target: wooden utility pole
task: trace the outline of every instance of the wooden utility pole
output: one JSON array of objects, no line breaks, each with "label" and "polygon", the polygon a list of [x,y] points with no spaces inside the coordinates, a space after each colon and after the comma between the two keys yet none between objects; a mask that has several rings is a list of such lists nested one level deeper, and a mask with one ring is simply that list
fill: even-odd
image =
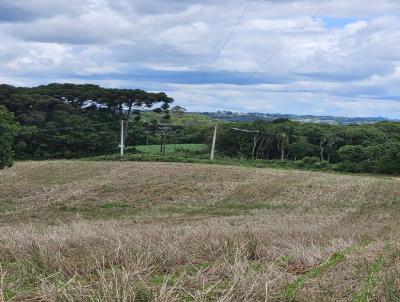
[{"label": "wooden utility pole", "polygon": [[166,140],[167,132],[167,128],[164,128],[163,133],[162,150],[162,154],[164,157],[166,150]]},{"label": "wooden utility pole", "polygon": [[214,133],[212,145],[210,157],[210,160],[214,160],[215,156],[215,148],[217,136],[218,124],[217,122],[214,129]]},{"label": "wooden utility pole", "polygon": [[124,154],[124,122],[125,121],[121,120],[121,125],[120,142],[120,146],[119,144],[120,152],[120,156],[122,157]]},{"label": "wooden utility pole", "polygon": [[161,127],[160,148],[160,153],[163,155],[165,155],[166,151],[166,140],[168,132],[171,129],[168,127],[163,127],[162,129]]}]

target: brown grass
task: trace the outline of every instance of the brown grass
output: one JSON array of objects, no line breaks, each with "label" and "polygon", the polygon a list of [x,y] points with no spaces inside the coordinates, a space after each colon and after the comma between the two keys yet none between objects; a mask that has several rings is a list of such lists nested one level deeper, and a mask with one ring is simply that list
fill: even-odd
[{"label": "brown grass", "polygon": [[[286,301],[291,298],[300,301],[349,301],[365,292],[369,301],[400,301],[400,248],[399,244],[400,190],[398,180],[386,178],[220,166],[156,163],[48,161],[18,163],[11,169],[0,171],[0,300],[15,301]],[[326,269],[318,268],[337,252],[345,255],[345,259]],[[382,254],[384,266],[371,276],[371,268]],[[298,282],[302,278],[306,279],[296,289],[294,297],[289,294],[290,284]]]}]

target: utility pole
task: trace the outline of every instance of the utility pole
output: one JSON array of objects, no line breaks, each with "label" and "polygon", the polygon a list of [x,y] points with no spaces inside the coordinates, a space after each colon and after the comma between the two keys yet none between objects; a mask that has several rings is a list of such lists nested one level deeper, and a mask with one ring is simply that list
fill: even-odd
[{"label": "utility pole", "polygon": [[123,157],[124,153],[124,122],[125,121],[121,120],[121,125],[120,142],[120,146],[119,144],[120,152],[120,156]]},{"label": "utility pole", "polygon": [[164,157],[166,150],[166,129],[164,129],[163,134],[163,139],[162,146],[163,146],[162,150],[162,154]]},{"label": "utility pole", "polygon": [[165,127],[162,128],[161,147],[161,151],[162,155],[165,155],[166,151],[166,142],[168,133],[171,129],[170,127],[167,126]]},{"label": "utility pole", "polygon": [[214,129],[214,134],[213,139],[211,152],[210,159],[211,161],[214,160],[215,154],[215,148],[217,136],[218,122],[217,122]]}]

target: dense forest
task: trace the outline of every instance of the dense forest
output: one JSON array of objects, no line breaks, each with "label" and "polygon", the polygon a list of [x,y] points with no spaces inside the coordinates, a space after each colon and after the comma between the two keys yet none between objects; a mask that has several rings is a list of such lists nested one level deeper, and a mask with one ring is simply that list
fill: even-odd
[{"label": "dense forest", "polygon": [[[170,103],[174,100],[163,93],[150,93],[140,90],[116,89],[107,89],[94,85],[54,84],[32,88],[19,88],[7,85],[0,85],[0,104],[15,115],[15,119],[21,127],[16,136],[13,148],[16,159],[76,158],[80,157],[107,154],[115,152],[118,140],[121,119],[128,121],[140,119],[140,108],[152,108],[156,106],[154,110],[168,115]],[[126,132],[130,130],[125,122]]]},{"label": "dense forest", "polygon": [[[203,115],[186,113],[184,109],[178,106],[169,109],[174,100],[163,93],[151,93],[140,90],[118,89],[108,89],[93,85],[52,84],[31,88],[22,88],[5,85],[0,85],[0,150],[4,167],[12,163],[9,155],[11,149],[16,160],[32,159],[78,158],[117,153],[120,130],[120,120],[125,120],[125,133],[124,140],[126,146],[153,145],[162,143],[177,144],[211,144],[214,126],[216,121]],[[278,161],[284,163],[296,163],[298,167],[309,166],[316,168],[329,167],[337,171],[383,173],[396,174],[400,173],[400,123],[387,121],[370,124],[336,125],[307,123],[282,118],[271,121],[262,119],[249,122],[239,122],[219,121],[216,149],[218,156],[226,158],[242,158],[250,160]],[[136,153],[135,148],[131,147],[129,152]],[[194,158],[200,154],[188,154]]]},{"label": "dense forest", "polygon": [[321,166],[332,164],[338,171],[357,172],[400,173],[400,123],[394,122],[383,122],[367,125],[328,125],[296,122],[285,119],[281,119],[270,122],[260,121],[239,124],[241,129],[236,128],[238,124],[226,125],[222,127],[219,132],[218,150],[230,156],[247,156],[254,159],[302,161],[305,165],[310,164]]}]

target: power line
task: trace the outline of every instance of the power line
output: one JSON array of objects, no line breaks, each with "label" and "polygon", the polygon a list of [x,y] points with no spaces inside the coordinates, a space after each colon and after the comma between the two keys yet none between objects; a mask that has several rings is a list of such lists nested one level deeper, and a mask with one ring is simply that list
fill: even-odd
[{"label": "power line", "polygon": [[241,22],[244,16],[250,7],[251,3],[254,0],[248,0],[242,12],[239,16],[236,23],[235,23],[227,37],[223,43],[220,49],[214,58],[214,59],[207,69],[200,81],[197,84],[189,99],[189,103],[191,101],[196,94],[200,86],[201,85],[202,85],[209,74],[214,67],[217,61],[223,52],[226,46],[232,37],[237,28]]},{"label": "power line", "polygon": [[262,70],[264,66],[270,62],[273,59],[291,43],[312,21],[315,17],[319,15],[322,10],[326,8],[331,1],[332,0],[328,0],[323,3],[323,4],[311,17],[307,22],[286,41],[277,48],[275,52],[274,52],[263,62],[259,66],[254,72],[250,74],[242,84],[242,85],[237,85],[237,86],[233,91],[227,98],[233,97],[233,93],[240,89],[241,86],[249,82],[252,79]]},{"label": "power line", "polygon": [[[42,132],[63,131],[61,130],[73,130],[77,128],[72,125],[70,126],[60,128],[44,129],[35,129],[34,131],[35,133]],[[112,124],[119,123],[115,121],[114,122],[104,123],[92,124],[86,126],[90,127],[93,127],[110,125]],[[26,125],[26,127],[36,127],[31,125],[30,125]],[[100,133],[102,132],[97,132]]]},{"label": "power line", "polygon": [[[189,121],[183,124],[159,124],[155,126],[157,127],[178,127],[183,126],[181,127],[194,126],[213,126],[214,119],[209,121],[199,122],[198,121],[193,123]],[[49,132],[67,130],[73,130],[77,128],[76,125],[69,125],[71,126],[60,127],[50,128],[38,129],[34,129],[35,134],[36,133],[43,132]],[[106,122],[93,124],[84,125],[88,128],[93,127],[108,126],[112,125],[119,126],[120,121],[114,121],[110,122]],[[25,125],[22,127],[35,127],[37,126],[31,125]],[[107,133],[104,131],[97,131],[97,133]],[[151,126],[147,126],[146,128],[151,128]]]},{"label": "power line", "polygon": [[283,133],[287,135],[287,137],[292,138],[299,140],[304,139],[309,139],[318,140],[324,137],[322,136],[324,135],[319,136],[313,135],[303,134],[305,135],[300,135],[283,132],[269,133],[264,132],[263,130],[257,131],[247,131],[244,129],[228,128],[231,130],[233,130],[246,133],[257,133],[261,136],[267,138],[277,138],[277,135],[282,134],[284,134]]},{"label": "power line", "polygon": [[241,129],[239,128],[230,127],[229,129],[236,131],[248,133],[260,133],[260,131],[256,130]]}]

